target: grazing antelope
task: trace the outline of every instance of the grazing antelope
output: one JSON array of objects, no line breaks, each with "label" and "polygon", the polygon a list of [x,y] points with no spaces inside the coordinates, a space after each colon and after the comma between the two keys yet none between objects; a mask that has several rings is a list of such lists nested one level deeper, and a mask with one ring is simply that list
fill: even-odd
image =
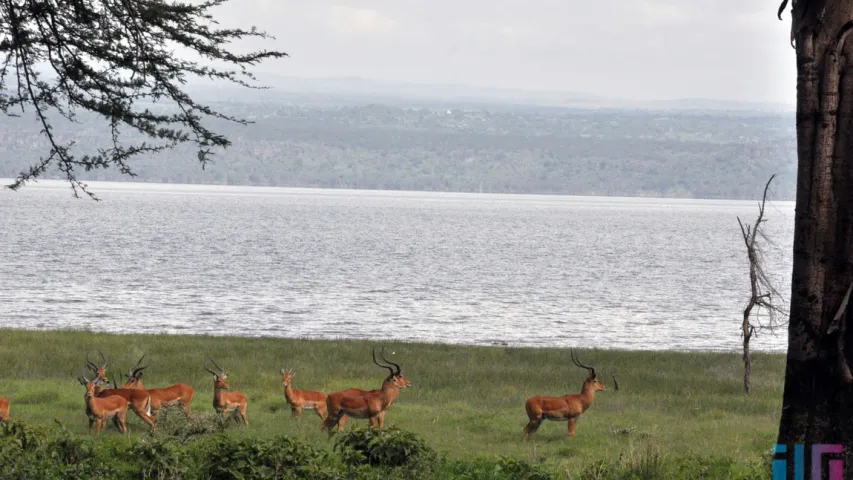
[{"label": "grazing antelope", "polygon": [[8,420],[10,408],[10,403],[5,397],[0,397],[0,424],[5,424]]},{"label": "grazing antelope", "polygon": [[112,418],[119,430],[123,433],[127,433],[126,418],[128,403],[123,397],[116,395],[105,397],[97,397],[95,394],[95,387],[100,382],[97,378],[90,380],[83,375],[78,379],[80,383],[86,387],[86,393],[84,397],[86,404],[86,412],[89,419],[89,432],[91,435],[93,424],[95,425],[95,431],[96,435],[100,434],[102,428],[105,429],[107,420]]},{"label": "grazing antelope", "polygon": [[295,373],[291,368],[288,372],[281,368],[282,382],[286,401],[290,406],[293,418],[300,417],[302,413],[303,409],[313,409],[317,413],[321,420],[325,420],[327,411],[326,404],[326,394],[321,392],[301,390],[296,390],[292,388],[292,379]]},{"label": "grazing antelope", "polygon": [[143,355],[136,364],[128,372],[126,381],[122,388],[144,390],[149,394],[151,399],[151,404],[152,416],[156,419],[161,408],[167,408],[176,405],[180,405],[187,418],[191,418],[190,408],[194,395],[194,390],[190,385],[179,383],[164,388],[150,389],[146,389],[142,381],[143,370],[149,367],[150,363],[141,367],[140,364],[146,355]]},{"label": "grazing antelope", "polygon": [[206,359],[203,365],[204,369],[214,376],[214,389],[213,406],[216,411],[221,414],[223,420],[227,420],[227,413],[231,411],[238,410],[245,425],[248,425],[246,410],[248,402],[247,396],[240,392],[225,392],[222,390],[230,390],[230,385],[226,382],[227,374],[212,358],[210,360],[219,371],[219,374],[207,368]]},{"label": "grazing antelope", "polygon": [[368,419],[371,427],[377,426],[381,428],[384,424],[384,415],[398,396],[400,389],[411,387],[411,382],[402,375],[400,366],[384,358],[384,347],[379,355],[387,365],[383,365],[377,362],[374,348],[372,353],[374,363],[379,366],[388,369],[390,373],[384,380],[380,389],[368,391],[353,388],[343,391],[330,393],[327,397],[327,416],[321,427],[321,432],[328,429],[330,437],[333,433],[331,427],[337,424],[339,432],[342,428],[341,420],[345,415],[359,419]]},{"label": "grazing antelope", "polygon": [[568,437],[575,437],[576,419],[589,408],[593,401],[595,392],[606,390],[606,386],[599,381],[594,368],[581,364],[572,350],[571,355],[572,360],[576,366],[587,369],[589,373],[583,384],[581,392],[577,394],[568,394],[562,397],[536,396],[528,399],[525,406],[529,421],[523,431],[525,440],[534,435],[544,420],[559,421],[568,421]]}]

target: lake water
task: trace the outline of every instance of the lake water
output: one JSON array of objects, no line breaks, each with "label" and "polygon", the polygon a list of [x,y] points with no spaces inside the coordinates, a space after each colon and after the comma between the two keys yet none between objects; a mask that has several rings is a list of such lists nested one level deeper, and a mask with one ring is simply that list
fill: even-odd
[{"label": "lake water", "polygon": [[[390,339],[463,344],[693,350],[734,350],[740,346],[739,322],[748,294],[748,263],[736,217],[752,222],[757,214],[757,202],[664,199],[432,193],[113,183],[90,183],[103,202],[73,198],[66,183],[43,181],[16,192],[0,191],[0,324],[2,328],[49,329],[88,328],[96,331],[289,337]],[[767,262],[785,300],[789,300],[794,202],[769,203],[765,228],[777,245],[767,250]],[[786,331],[753,339],[754,350],[785,351]]]}]

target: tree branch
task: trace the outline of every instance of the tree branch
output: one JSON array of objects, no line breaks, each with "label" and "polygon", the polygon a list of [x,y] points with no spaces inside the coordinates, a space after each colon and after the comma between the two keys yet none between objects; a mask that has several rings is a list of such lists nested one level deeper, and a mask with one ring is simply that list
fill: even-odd
[{"label": "tree branch", "polygon": [[[76,169],[117,168],[124,174],[134,176],[128,160],[140,154],[159,152],[186,143],[195,144],[202,167],[211,159],[214,149],[229,147],[230,140],[204,125],[205,116],[246,125],[252,122],[216,110],[195,100],[184,88],[188,76],[228,81],[251,89],[264,89],[247,82],[255,79],[248,68],[268,59],[286,57],[285,52],[261,50],[238,55],[227,48],[233,41],[249,38],[274,39],[258,29],[219,28],[210,11],[228,0],[207,0],[200,3],[183,3],[177,0],[71,0],[55,2],[0,0],[0,84],[0,112],[10,116],[12,108],[31,106],[50,147],[49,154],[28,170],[20,173],[8,188],[16,190],[54,166],[64,174],[77,197],[78,188],[95,198],[77,178]],[[51,109],[73,123],[77,108],[95,113],[107,121],[111,134],[111,146],[91,148],[93,153],[78,155],[72,152],[73,142],[62,145],[49,118]],[[121,141],[123,126],[149,140],[126,145]],[[175,47],[182,47],[196,57],[214,63],[204,64],[174,55]],[[151,104],[166,101],[171,110],[153,112]],[[7,91],[5,81],[14,73],[16,91]],[[51,79],[41,79],[39,72],[41,66],[56,75]],[[214,64],[223,64],[234,68],[219,68]]]}]

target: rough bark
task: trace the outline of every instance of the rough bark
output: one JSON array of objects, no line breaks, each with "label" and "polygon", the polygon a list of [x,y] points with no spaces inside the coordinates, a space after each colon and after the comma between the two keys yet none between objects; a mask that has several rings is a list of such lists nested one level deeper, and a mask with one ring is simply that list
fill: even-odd
[{"label": "rough bark", "polygon": [[797,122],[798,172],[787,362],[778,443],[840,443],[845,445],[844,460],[845,478],[853,478],[853,393],[848,359],[844,352],[849,351],[853,340],[847,325],[851,317],[845,298],[853,279],[853,233],[851,229],[853,150],[853,38],[847,35],[853,30],[853,3],[848,0],[798,1],[793,4],[792,22],[798,71],[797,86]]}]

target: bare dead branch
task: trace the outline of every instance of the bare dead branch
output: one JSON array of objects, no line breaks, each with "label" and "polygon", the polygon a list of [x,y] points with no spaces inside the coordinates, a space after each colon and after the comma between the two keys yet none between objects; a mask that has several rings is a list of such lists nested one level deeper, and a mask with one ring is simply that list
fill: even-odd
[{"label": "bare dead branch", "polygon": [[[743,341],[744,379],[744,391],[748,394],[750,390],[751,361],[750,350],[750,340],[761,330],[773,331],[784,324],[781,319],[788,316],[781,305],[784,300],[767,274],[764,264],[763,242],[759,241],[767,238],[760,227],[767,220],[764,216],[766,203],[769,187],[776,175],[774,174],[768,180],[764,188],[762,199],[758,206],[759,213],[754,223],[750,226],[737,218],[747,252],[749,263],[750,296],[744,309],[741,330]],[[769,318],[766,323],[762,323],[759,316],[762,309],[766,311]]]}]

